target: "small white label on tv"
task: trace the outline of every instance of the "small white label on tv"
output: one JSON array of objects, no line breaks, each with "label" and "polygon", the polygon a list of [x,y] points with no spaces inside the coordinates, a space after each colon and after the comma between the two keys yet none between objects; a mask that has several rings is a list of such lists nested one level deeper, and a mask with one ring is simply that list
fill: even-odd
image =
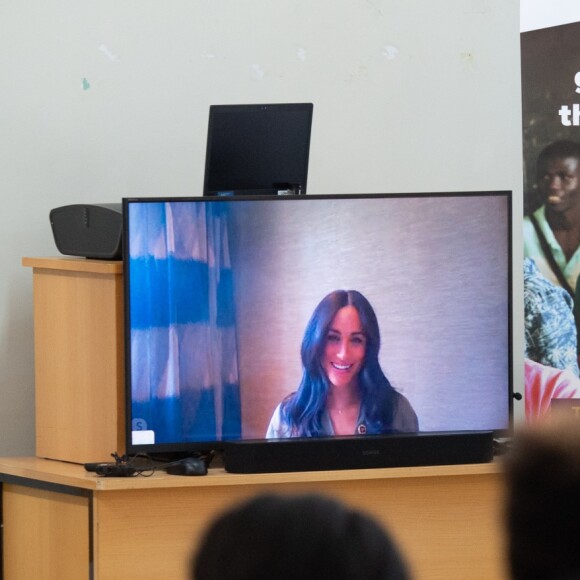
[{"label": "small white label on tv", "polygon": [[132,431],[132,445],[150,445],[155,443],[155,435],[154,431],[150,430],[139,430],[135,431]]}]

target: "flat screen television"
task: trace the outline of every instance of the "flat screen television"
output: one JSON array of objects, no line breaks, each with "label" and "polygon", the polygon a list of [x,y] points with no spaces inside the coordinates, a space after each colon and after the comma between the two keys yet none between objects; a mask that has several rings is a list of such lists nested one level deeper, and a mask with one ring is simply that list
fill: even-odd
[{"label": "flat screen television", "polygon": [[204,196],[261,195],[306,194],[313,107],[312,103],[289,103],[285,104],[263,104],[211,105],[209,111],[204,188]]},{"label": "flat screen television", "polygon": [[167,198],[129,198],[123,200],[126,339],[127,452],[155,455],[216,451],[224,453],[224,465],[231,471],[283,471],[423,464],[479,462],[496,436],[509,434],[512,424],[512,290],[511,191],[454,193]]}]

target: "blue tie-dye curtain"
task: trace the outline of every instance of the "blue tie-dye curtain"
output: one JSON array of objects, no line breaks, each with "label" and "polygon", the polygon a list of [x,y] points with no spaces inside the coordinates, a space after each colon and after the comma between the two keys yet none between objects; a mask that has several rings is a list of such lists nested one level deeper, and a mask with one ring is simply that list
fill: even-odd
[{"label": "blue tie-dye curtain", "polygon": [[240,404],[233,287],[229,248],[226,203],[182,202],[129,204],[130,218],[130,298],[133,429],[148,429],[155,433],[155,443],[167,443],[240,438],[241,433]]}]

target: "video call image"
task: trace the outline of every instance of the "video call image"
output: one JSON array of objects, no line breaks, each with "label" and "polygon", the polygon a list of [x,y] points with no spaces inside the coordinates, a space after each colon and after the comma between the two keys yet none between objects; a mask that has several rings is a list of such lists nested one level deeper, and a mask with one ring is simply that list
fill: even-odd
[{"label": "video call image", "polygon": [[[351,427],[334,413],[326,384],[365,385],[352,435],[408,431],[498,430],[508,428],[510,387],[510,197],[500,194],[490,195],[344,196],[248,199],[132,201],[128,204],[128,259],[127,272],[130,343],[129,371],[131,396],[132,441],[134,445],[347,434]],[[296,393],[307,393],[308,403],[299,408],[307,414],[314,398],[328,398],[306,428],[299,422],[290,426],[278,406],[289,399],[298,401]],[[324,297],[345,296],[344,290],[355,291],[348,296],[354,308],[331,309]],[[354,332],[343,352],[334,333],[319,334],[326,321],[341,336]],[[383,421],[381,408],[396,399],[398,412]],[[394,394],[384,399],[381,377],[385,377]]]}]

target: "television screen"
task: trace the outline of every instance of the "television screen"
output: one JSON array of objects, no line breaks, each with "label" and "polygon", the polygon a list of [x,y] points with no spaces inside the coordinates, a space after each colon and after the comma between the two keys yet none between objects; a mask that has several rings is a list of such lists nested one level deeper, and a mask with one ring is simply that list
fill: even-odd
[{"label": "television screen", "polygon": [[156,453],[217,449],[232,441],[273,442],[290,439],[366,438],[414,433],[481,431],[505,432],[510,429],[512,411],[511,348],[511,193],[491,192],[260,197],[134,198],[123,200],[126,304],[127,451]]},{"label": "television screen", "polygon": [[248,105],[214,105],[210,107],[209,114],[204,187],[204,196],[302,194],[306,193],[313,105],[309,103],[293,103],[289,104]]}]

